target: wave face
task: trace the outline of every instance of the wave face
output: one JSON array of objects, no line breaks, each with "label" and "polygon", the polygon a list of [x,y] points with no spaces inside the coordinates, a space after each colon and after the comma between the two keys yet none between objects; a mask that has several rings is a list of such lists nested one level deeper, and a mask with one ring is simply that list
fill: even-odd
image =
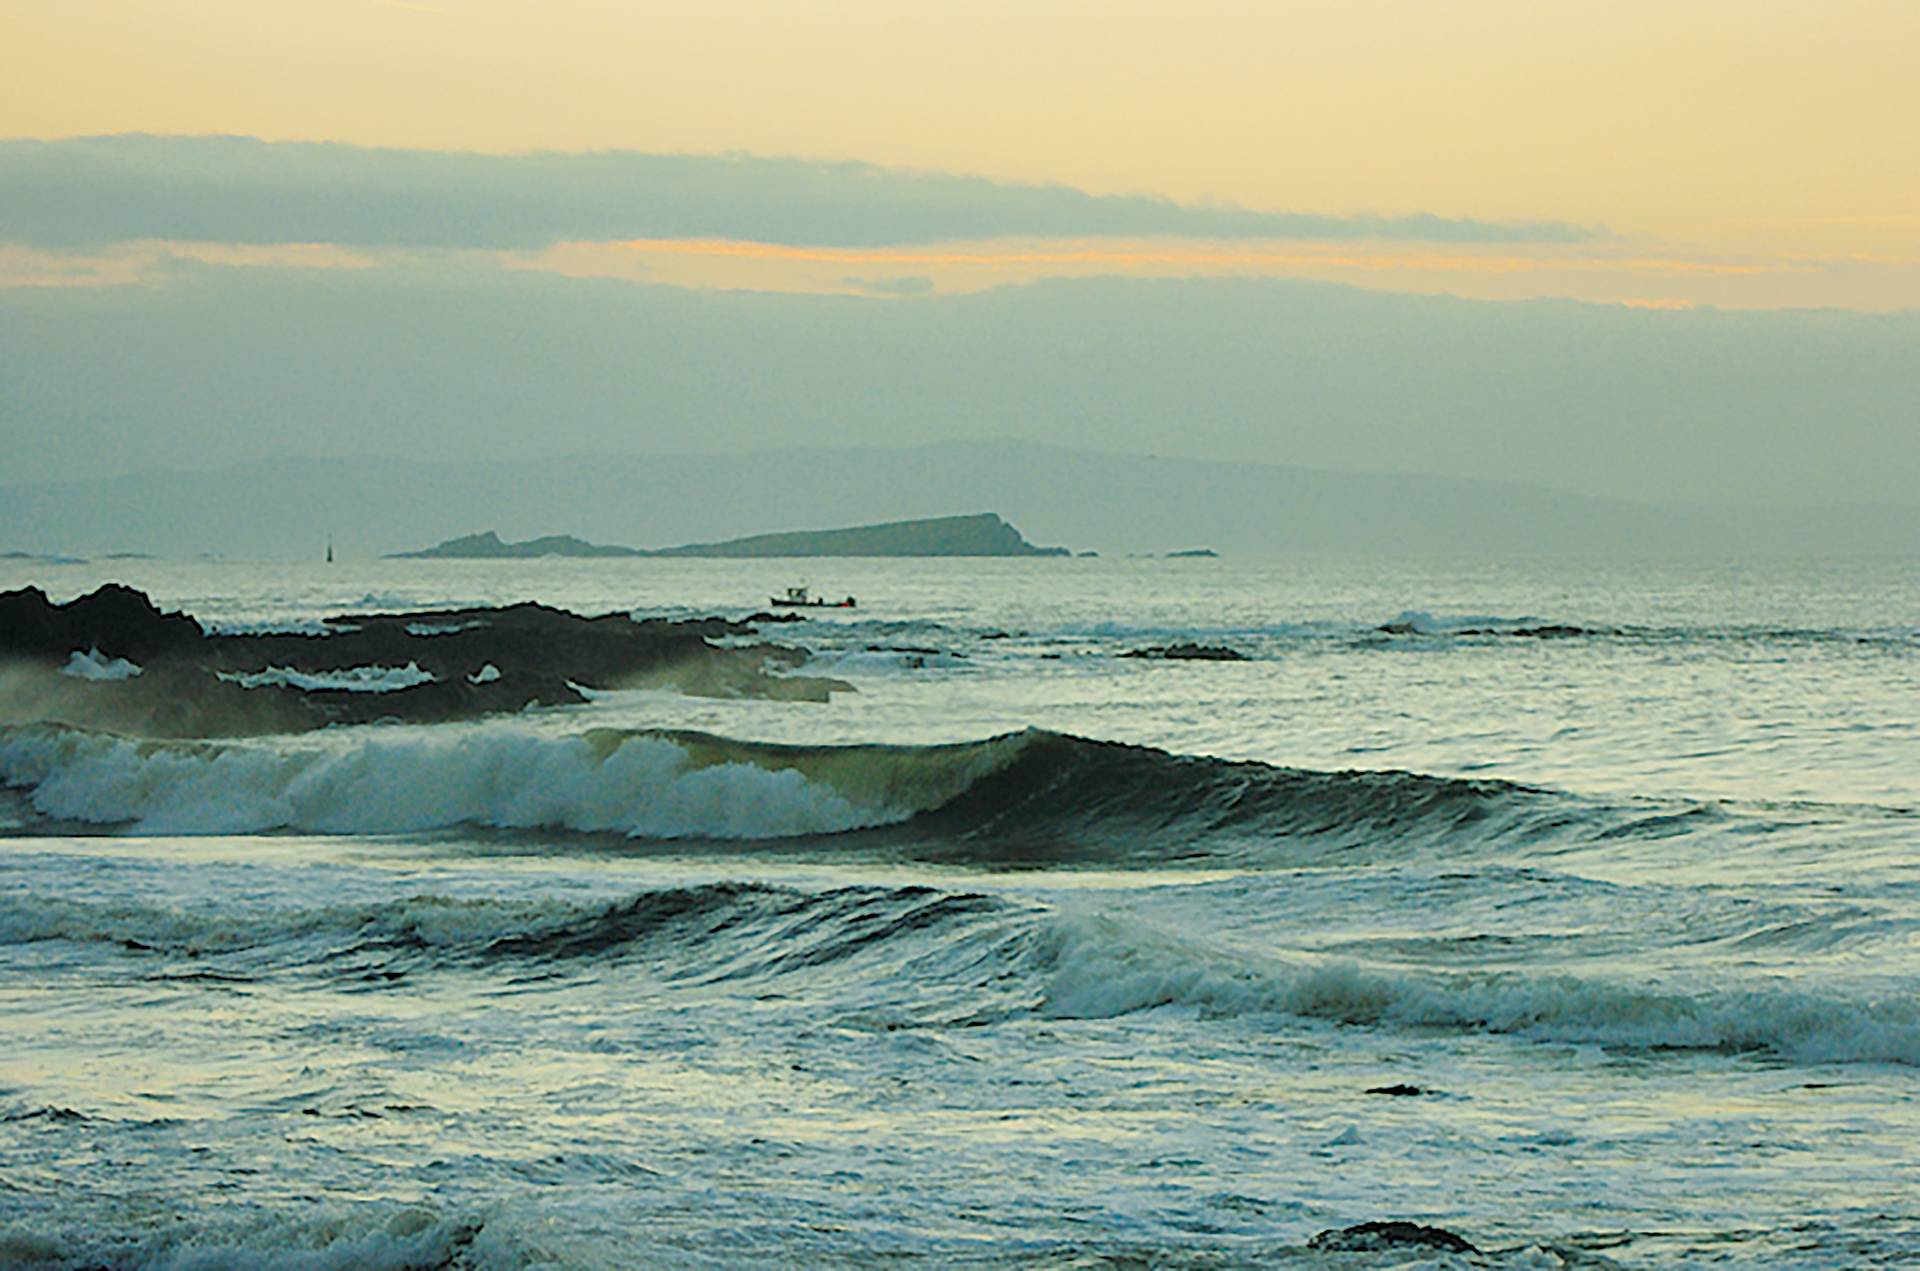
[{"label": "wave face", "polygon": [[1564,795],[1497,782],[1446,779],[1391,772],[1313,772],[1195,757],[1032,730],[969,743],[927,746],[791,746],[744,742],[694,732],[601,730],[559,737],[497,727],[462,733],[366,729],[313,740],[224,743],[138,741],[66,728],[37,726],[0,731],[0,782],[22,792],[38,815],[64,822],[128,827],[146,833],[215,834],[289,830],[325,834],[376,834],[471,826],[594,833],[662,840],[756,840],[854,835],[956,859],[1142,864],[1225,859],[1305,864],[1417,851],[1539,847],[1567,836],[1671,835],[1711,811],[1606,807]]},{"label": "wave face", "polygon": [[1298,949],[1260,950],[1211,942],[1132,915],[923,886],[851,885],[820,890],[720,881],[652,890],[608,902],[417,897],[368,903],[237,911],[63,900],[0,898],[0,946],[65,941],[108,949],[139,962],[178,966],[154,974],[236,984],[295,968],[344,984],[461,971],[508,978],[611,975],[704,995],[820,998],[823,1005],[898,1027],[963,1027],[1014,1019],[1109,1020],[1166,1009],[1261,1030],[1300,1020],[1405,1033],[1477,1033],[1626,1050],[1764,1054],[1798,1063],[1920,1063],[1920,1006],[1907,996],[1825,985],[1746,981],[1662,987],[1549,969],[1462,970],[1362,962]]}]

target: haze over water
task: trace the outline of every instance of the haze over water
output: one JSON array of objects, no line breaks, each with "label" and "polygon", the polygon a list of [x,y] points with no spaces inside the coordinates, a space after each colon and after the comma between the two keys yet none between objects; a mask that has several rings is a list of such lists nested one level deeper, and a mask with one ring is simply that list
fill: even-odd
[{"label": "haze over water", "polygon": [[[20,726],[0,734],[8,829],[0,851],[0,978],[10,1043],[0,1067],[0,1251],[21,1265],[603,1266],[774,1263],[1375,1265],[1417,1256],[1309,1252],[1311,1235],[1371,1219],[1416,1219],[1461,1233],[1498,1265],[1855,1265],[1920,1255],[1911,1082],[1920,1053],[1915,917],[1920,599],[1911,562],[1657,564],[1266,561],[809,561],[816,590],[859,594],[861,610],[770,630],[856,689],[822,705],[613,692],[582,706],[455,726],[382,725],[189,745]],[[334,613],[539,599],[585,611],[745,614],[792,580],[792,562],[348,562],[326,567],[127,562],[112,573],[218,625],[301,625]],[[1247,662],[1165,663],[1115,655],[1187,639],[1236,648]],[[33,572],[61,600],[105,577],[79,565]]]}]

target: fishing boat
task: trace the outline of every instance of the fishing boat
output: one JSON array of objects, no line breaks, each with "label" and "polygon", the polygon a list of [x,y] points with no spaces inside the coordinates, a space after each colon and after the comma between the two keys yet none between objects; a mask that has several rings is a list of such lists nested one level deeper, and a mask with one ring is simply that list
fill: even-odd
[{"label": "fishing boat", "polygon": [[787,588],[784,596],[770,597],[769,604],[778,607],[811,608],[856,608],[856,600],[851,594],[838,601],[812,596],[805,584]]}]

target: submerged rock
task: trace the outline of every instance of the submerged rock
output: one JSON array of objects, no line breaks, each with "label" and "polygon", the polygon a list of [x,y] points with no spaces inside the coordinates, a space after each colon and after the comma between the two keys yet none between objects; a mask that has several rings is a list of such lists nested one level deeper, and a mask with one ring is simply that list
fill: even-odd
[{"label": "submerged rock", "polygon": [[1410,1248],[1422,1248],[1450,1252],[1477,1254],[1480,1250],[1462,1237],[1442,1228],[1398,1220],[1366,1222],[1342,1229],[1324,1231],[1311,1238],[1306,1246],[1310,1249],[1333,1252],[1380,1252]]},{"label": "submerged rock", "polygon": [[1151,646],[1130,650],[1119,655],[1126,658],[1165,660],[1246,661],[1245,655],[1225,646],[1202,645],[1190,642],[1166,646]]}]

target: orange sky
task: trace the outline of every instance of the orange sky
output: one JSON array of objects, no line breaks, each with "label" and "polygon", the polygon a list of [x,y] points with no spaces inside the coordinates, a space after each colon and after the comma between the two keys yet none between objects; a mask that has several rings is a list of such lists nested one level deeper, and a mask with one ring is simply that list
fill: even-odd
[{"label": "orange sky", "polygon": [[[1606,227],[1623,246],[1590,268],[1543,253],[1523,271],[1541,291],[1671,303],[1835,304],[1879,308],[1920,304],[1920,165],[1911,157],[1920,97],[1920,5],[1910,0],[1608,0],[1198,0],[1178,5],[1122,0],[819,0],[718,0],[693,7],[624,0],[273,0],[8,0],[0,21],[0,135],[52,137],[108,132],[209,133],[494,151],[542,148],[800,154],[1292,211],[1565,221]],[[1489,264],[1427,270],[1411,261],[1345,270],[1424,289],[1446,274],[1463,294],[1502,291]],[[1190,261],[1193,269],[1248,268],[1319,276],[1345,268],[1269,244],[1237,253],[1243,262]],[[1650,293],[1618,259],[1701,262],[1699,274],[1661,273]],[[787,285],[794,260],[762,259],[766,285]],[[1772,285],[1729,284],[1739,263],[1756,266]],[[1182,268],[1143,249],[1125,269]],[[1603,272],[1621,286],[1558,281]]]}]

